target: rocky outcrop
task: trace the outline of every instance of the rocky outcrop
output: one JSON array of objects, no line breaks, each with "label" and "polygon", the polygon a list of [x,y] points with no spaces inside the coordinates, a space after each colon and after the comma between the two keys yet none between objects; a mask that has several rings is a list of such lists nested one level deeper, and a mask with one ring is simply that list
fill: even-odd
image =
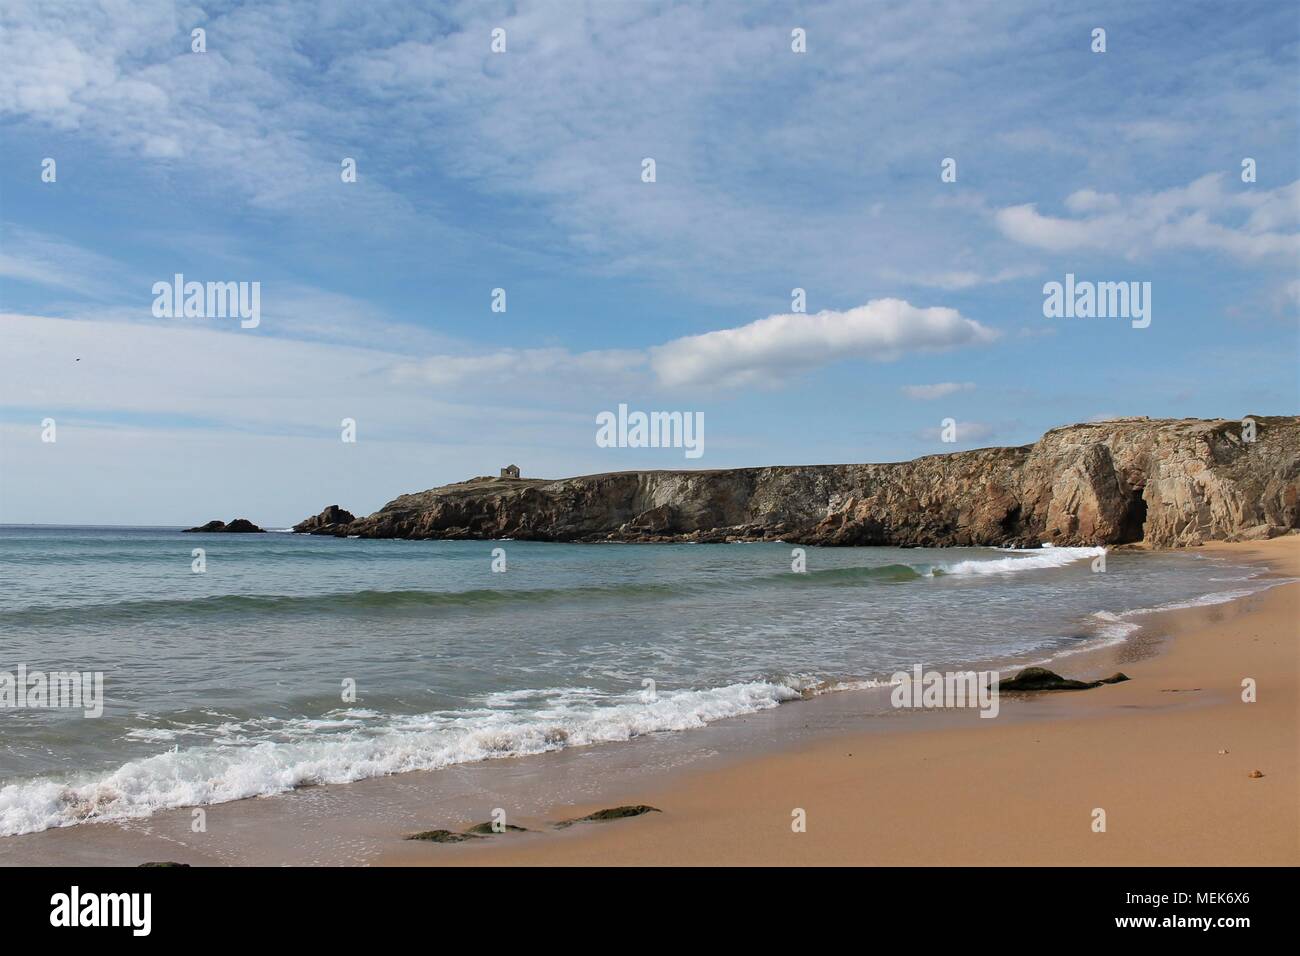
[{"label": "rocky outcrop", "polygon": [[219,520],[210,521],[198,527],[183,529],[187,532],[206,533],[265,533],[264,530],[245,518],[238,518],[233,520],[228,524]]},{"label": "rocky outcrop", "polygon": [[1000,680],[998,686],[999,691],[1043,691],[1091,689],[1104,685],[1125,682],[1131,679],[1119,671],[1110,677],[1092,681],[1083,681],[1065,678],[1048,669],[1040,667],[1028,667],[1019,672],[1015,677]]},{"label": "rocky outcrop", "polygon": [[554,824],[556,829],[564,829],[579,823],[605,822],[643,815],[649,813],[661,813],[661,809],[648,805],[626,805],[605,809],[577,818],[561,821]]},{"label": "rocky outcrop", "polygon": [[530,832],[524,827],[491,821],[487,821],[470,827],[464,832],[479,836],[489,836],[507,833],[515,833]]},{"label": "rocky outcrop", "polygon": [[1158,420],[1131,418],[1068,426],[1050,431],[1033,445],[975,450],[888,464],[790,466],[704,471],[658,471],[611,473],[556,480],[480,478],[396,498],[374,514],[321,533],[376,537],[463,539],[510,538],[551,541],[684,541],[783,540],[794,544],[934,546],[987,545],[1112,545],[1138,542],[1154,547],[1194,546],[1209,540],[1255,539],[1289,532],[1300,525],[1300,417],[1253,417],[1253,436],[1240,420]]},{"label": "rocky outcrop", "polygon": [[403,839],[414,841],[421,841],[439,843],[459,843],[481,838],[475,835],[454,832],[444,829],[435,829],[408,835]]},{"label": "rocky outcrop", "polygon": [[347,533],[347,529],[356,519],[354,515],[336,505],[329,505],[320,514],[304,520],[292,528],[295,533],[304,533],[334,535]]}]

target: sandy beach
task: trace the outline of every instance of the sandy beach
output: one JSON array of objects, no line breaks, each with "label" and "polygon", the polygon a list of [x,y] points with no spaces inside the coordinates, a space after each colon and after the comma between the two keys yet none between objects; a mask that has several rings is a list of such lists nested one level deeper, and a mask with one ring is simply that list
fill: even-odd
[{"label": "sandy beach", "polygon": [[[1133,680],[1091,690],[1004,698],[1001,718],[987,721],[968,715],[916,718],[908,733],[853,729],[789,751],[671,774],[625,795],[625,802],[652,805],[662,811],[624,820],[448,845],[397,843],[376,862],[393,865],[1295,865],[1300,863],[1300,780],[1297,776],[1298,583],[1288,583],[1231,603],[1152,614],[1137,641],[1058,660],[1059,670],[1075,677],[1124,670]],[[1210,545],[1206,552],[1232,551],[1283,576],[1300,577],[1300,535],[1258,543]],[[609,801],[554,807],[549,819],[573,818],[610,805]],[[1258,701],[1242,701],[1242,681],[1257,681]],[[806,811],[806,832],[792,832],[794,809]],[[1105,810],[1106,832],[1094,832],[1094,809]]]}]

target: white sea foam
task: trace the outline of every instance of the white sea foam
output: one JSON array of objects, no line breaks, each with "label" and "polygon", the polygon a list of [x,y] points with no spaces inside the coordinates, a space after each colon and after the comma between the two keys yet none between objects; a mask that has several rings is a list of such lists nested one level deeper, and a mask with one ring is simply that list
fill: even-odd
[{"label": "white sea foam", "polygon": [[1133,633],[1140,629],[1141,625],[1130,619],[1155,613],[1223,604],[1267,590],[1280,584],[1292,582],[1297,579],[1286,578],[1266,581],[1249,588],[1208,593],[1192,599],[1167,603],[1151,607],[1137,608],[1119,613],[1104,611],[1095,612],[1091,617],[1096,623],[1097,640],[1089,641],[1086,645],[1061,652],[1062,656],[1123,642]]},{"label": "white sea foam", "polygon": [[1189,600],[1172,602],[1152,607],[1135,609],[1123,613],[1123,617],[1136,616],[1166,611],[1222,604],[1258,593],[1282,584],[1293,583],[1300,579],[1288,578],[1278,578],[1259,582],[1255,587],[1208,593]]},{"label": "white sea foam", "polygon": [[532,688],[489,693],[481,698],[484,704],[490,708],[509,707],[524,702],[550,701],[556,703],[569,703],[576,700],[594,700],[607,696],[595,688],[555,687],[538,689]]},{"label": "white sea foam", "polygon": [[554,705],[528,711],[445,712],[389,718],[378,725],[319,734],[321,720],[288,721],[282,732],[291,738],[303,732],[304,738],[244,745],[216,744],[172,749],[126,763],[111,772],[59,780],[44,778],[0,787],[0,835],[14,835],[91,821],[139,818],[165,808],[214,804],[287,791],[304,784],[335,784],[389,774],[627,739],[651,733],[698,728],[724,718],[758,712],[802,696],[801,690],[783,683],[759,681],[708,689],[661,692],[652,702],[637,695],[608,697],[593,706],[586,688],[574,688]]},{"label": "white sea foam", "polygon": [[126,739],[156,742],[169,742],[175,739],[180,732],[175,730],[162,728],[138,728],[129,731],[123,735]]},{"label": "white sea foam", "polygon": [[985,560],[975,559],[963,561],[950,565],[941,565],[936,569],[947,575],[978,575],[1003,574],[1063,567],[1075,562],[1097,557],[1107,553],[1104,547],[1053,547],[1045,545],[1040,549],[1018,549],[1011,553],[1022,556]]},{"label": "white sea foam", "polygon": [[855,680],[844,680],[825,683],[812,691],[813,697],[826,693],[855,690],[863,690],[895,686],[901,682],[889,680],[867,679],[859,679]]},{"label": "white sea foam", "polygon": [[1117,615],[1111,612],[1102,611],[1094,613],[1093,618],[1098,622],[1096,628],[1099,640],[1089,643],[1088,647],[1092,648],[1120,643],[1134,632],[1140,629],[1140,625],[1124,619],[1122,615]]}]

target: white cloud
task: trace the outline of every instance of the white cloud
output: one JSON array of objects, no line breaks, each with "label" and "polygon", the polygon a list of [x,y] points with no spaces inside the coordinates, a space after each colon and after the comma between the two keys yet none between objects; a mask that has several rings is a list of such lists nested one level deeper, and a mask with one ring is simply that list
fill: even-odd
[{"label": "white cloud", "polygon": [[660,382],[669,386],[770,384],[807,370],[853,356],[886,362],[912,352],[928,352],[991,342],[998,333],[948,307],[918,308],[903,300],[886,297],[846,311],[824,311],[814,314],[778,314],[738,327],[677,339],[651,350],[651,364]]},{"label": "white cloud", "polygon": [[[83,415],[123,414],[192,420],[205,426],[288,434],[318,433],[337,428],[341,417],[357,418],[370,432],[397,435],[420,429],[431,415],[455,420],[458,433],[468,439],[488,421],[497,429],[512,420],[564,416],[540,409],[561,394],[570,405],[581,390],[710,385],[732,386],[778,384],[797,373],[849,357],[888,360],[908,352],[937,350],[992,341],[996,332],[947,308],[918,308],[900,299],[882,299],[842,312],[772,316],[743,326],[674,340],[649,349],[615,349],[574,352],[562,348],[506,349],[479,355],[428,353],[444,341],[414,334],[399,341],[418,355],[395,353],[388,336],[371,348],[354,341],[307,341],[269,335],[275,314],[269,312],[258,332],[223,327],[218,320],[130,320],[120,311],[110,319],[57,318],[12,314],[0,315],[9,371],[0,385],[0,406],[41,411],[75,408]],[[324,312],[345,316],[356,303],[325,297],[310,300]],[[501,400],[466,404],[470,389],[489,390]],[[320,330],[328,335],[337,323],[330,316]],[[316,332],[318,327],[294,325],[293,333]],[[448,394],[449,401],[430,401],[430,392]]]},{"label": "white cloud", "polygon": [[649,384],[649,374],[662,387],[777,385],[802,372],[850,357],[889,361],[911,352],[928,352],[991,342],[999,333],[946,307],[918,308],[900,299],[879,299],[846,311],[776,315],[741,326],[677,339],[645,350],[628,349],[575,352],[563,348],[505,349],[479,355],[436,355],[400,364],[392,371],[395,382],[418,382],[441,388],[508,383],[545,389],[561,381],[568,390],[580,386],[643,386]]},{"label": "white cloud", "polygon": [[976,386],[971,382],[960,383],[948,382],[942,383],[904,386],[901,390],[907,397],[919,400],[935,400],[957,392],[973,390]]},{"label": "white cloud", "polygon": [[1240,189],[1228,190],[1224,174],[1209,174],[1183,187],[1125,197],[1082,189],[1065,198],[1065,206],[1076,218],[1055,217],[1039,213],[1034,203],[1002,208],[993,217],[1002,234],[1023,244],[1054,251],[1090,250],[1121,253],[1136,258],[1152,250],[1191,249],[1222,252],[1244,260],[1300,255],[1300,180],[1270,191],[1243,184]]},{"label": "white cloud", "polygon": [[[78,141],[119,156],[143,157],[144,168],[204,181],[216,174],[225,177],[230,201],[335,223],[338,205],[338,165],[343,143],[356,144],[356,129],[367,122],[365,114],[335,100],[323,108],[320,93],[303,80],[312,62],[297,49],[320,24],[322,12],[290,3],[254,8],[236,6],[211,13],[166,2],[55,4],[14,0],[4,5],[0,39],[0,119],[25,121],[76,134]],[[416,221],[409,198],[365,175],[350,187],[351,198],[365,202],[369,225],[378,230],[401,224],[432,230],[443,228],[427,208]],[[201,25],[208,31],[208,52],[191,53],[190,28]],[[246,174],[228,177],[234,162]]]},{"label": "white cloud", "polygon": [[116,76],[112,51],[97,52],[95,46],[88,44],[83,48],[67,36],[61,36],[54,30],[6,25],[7,41],[4,46],[6,68],[0,72],[0,113],[38,113],[58,128],[74,128],[88,107],[81,99],[94,88],[111,86]]}]

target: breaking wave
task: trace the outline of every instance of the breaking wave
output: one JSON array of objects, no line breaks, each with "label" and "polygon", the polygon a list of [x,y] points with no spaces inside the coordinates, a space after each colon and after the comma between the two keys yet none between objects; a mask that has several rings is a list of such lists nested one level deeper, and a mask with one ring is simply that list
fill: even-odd
[{"label": "breaking wave", "polygon": [[[279,728],[283,741],[179,747],[125,763],[112,771],[60,779],[42,778],[0,787],[0,835],[13,835],[88,822],[142,818],[162,809],[213,804],[285,792],[308,785],[346,783],[366,778],[630,739],[652,733],[698,728],[725,718],[755,713],[825,689],[797,677],[775,681],[755,681],[702,690],[665,691],[652,700],[635,695],[614,697],[585,688],[558,688],[490,695],[479,709],[387,717],[359,709],[329,714],[323,719],[294,719]],[[520,703],[532,704],[524,710],[494,709]],[[152,739],[166,739],[160,731]]]}]

